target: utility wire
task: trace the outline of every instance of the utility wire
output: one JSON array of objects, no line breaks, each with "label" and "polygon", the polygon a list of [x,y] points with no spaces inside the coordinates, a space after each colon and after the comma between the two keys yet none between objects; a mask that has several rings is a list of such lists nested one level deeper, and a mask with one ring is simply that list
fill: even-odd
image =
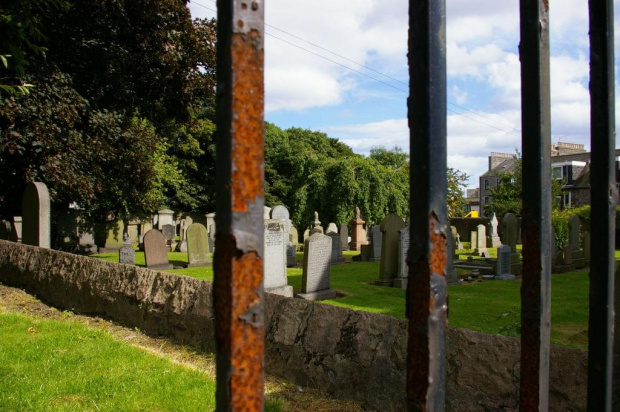
[{"label": "utility wire", "polygon": [[[310,50],[299,45],[267,32],[265,34],[299,49],[323,59],[351,71],[399,91],[408,94],[409,92],[377,78],[355,69]],[[408,87],[408,84],[396,78],[378,71],[339,54],[321,46],[302,38],[289,32],[265,23],[266,26],[299,40],[319,49],[327,52],[344,60],[348,61],[368,70]],[[447,103],[465,111],[498,124],[509,127],[516,132],[500,128],[449,108],[446,110],[454,114],[459,115],[502,132],[520,136],[521,131],[519,129],[476,112],[458,104],[448,101]],[[218,11],[196,1],[191,1],[191,3],[211,11],[217,14]],[[215,0],[208,0],[215,4]]]}]

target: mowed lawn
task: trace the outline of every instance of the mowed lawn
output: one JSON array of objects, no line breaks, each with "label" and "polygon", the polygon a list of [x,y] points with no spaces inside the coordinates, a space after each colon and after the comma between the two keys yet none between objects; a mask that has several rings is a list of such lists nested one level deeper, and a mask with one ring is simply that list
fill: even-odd
[{"label": "mowed lawn", "polygon": [[[486,281],[449,286],[449,322],[452,326],[470,329],[492,334],[503,334],[511,336],[518,336],[520,321],[520,281]],[[332,265],[332,288],[338,291],[342,296],[334,300],[323,301],[323,303],[359,310],[389,315],[401,319],[405,319],[405,290],[376,286],[371,283],[378,279],[379,262],[356,262],[336,265]],[[589,283],[587,270],[582,270],[552,276],[552,324],[551,343],[585,349],[587,346],[588,298]],[[203,279],[213,279],[213,270],[210,266],[204,268],[174,269],[166,272]],[[289,282],[296,292],[300,291],[302,279],[302,268],[287,269]],[[187,253],[169,253],[169,261],[178,266],[187,261]],[[118,262],[118,254],[94,255],[101,259]],[[136,252],[136,261],[137,265],[144,265],[144,253]],[[345,258],[350,261],[353,253],[345,251]],[[296,261],[303,262],[303,254],[298,253]]]}]

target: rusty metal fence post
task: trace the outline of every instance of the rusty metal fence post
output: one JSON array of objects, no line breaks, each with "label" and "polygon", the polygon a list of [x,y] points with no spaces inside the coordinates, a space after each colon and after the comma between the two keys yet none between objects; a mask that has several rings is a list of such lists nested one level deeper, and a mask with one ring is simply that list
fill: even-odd
[{"label": "rusty metal fence post", "polygon": [[617,203],[617,196],[614,155],[615,150],[614,35],[614,13],[613,0],[590,0],[590,71],[591,121],[591,211],[592,245],[590,274],[588,352],[588,411],[612,411],[612,388],[614,293],[614,261],[615,208]]},{"label": "rusty metal fence post", "polygon": [[522,172],[524,185],[522,193],[523,213],[522,217],[523,257],[521,296],[521,356],[520,411],[547,411],[548,405],[550,334],[550,304],[552,233],[551,224],[551,175],[550,120],[549,23],[548,0],[520,0],[520,36],[522,132]]},{"label": "rusty metal fence post", "polygon": [[216,368],[217,372],[216,411],[258,411],[263,409],[264,341],[263,262],[264,150],[264,0],[218,0],[217,83],[217,227],[214,266],[214,298],[216,325]]},{"label": "rusty metal fence post", "polygon": [[447,225],[446,200],[446,113],[447,107],[446,82],[445,0],[409,0],[409,44],[410,96],[408,101],[411,161],[410,176],[410,237],[411,241],[407,259],[409,267],[409,280],[407,292],[408,342],[407,371],[407,404],[410,411],[443,411],[445,404],[446,345],[445,341],[447,310],[447,286],[446,281],[447,253],[446,229]]}]

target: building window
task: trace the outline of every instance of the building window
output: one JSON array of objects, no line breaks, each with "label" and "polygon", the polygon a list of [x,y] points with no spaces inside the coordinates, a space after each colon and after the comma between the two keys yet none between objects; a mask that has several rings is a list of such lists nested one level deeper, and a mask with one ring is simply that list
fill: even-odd
[{"label": "building window", "polygon": [[484,182],[484,189],[487,190],[489,189],[489,183],[488,179],[485,179]]},{"label": "building window", "polygon": [[563,194],[563,203],[562,207],[563,209],[570,208],[572,207],[572,203],[571,192],[566,192],[564,193]]},{"label": "building window", "polygon": [[488,196],[485,196],[484,199],[484,204],[487,205],[490,203],[490,200]]},{"label": "building window", "polygon": [[558,180],[562,179],[562,167],[553,167],[552,172],[552,178],[554,179],[558,179]]}]

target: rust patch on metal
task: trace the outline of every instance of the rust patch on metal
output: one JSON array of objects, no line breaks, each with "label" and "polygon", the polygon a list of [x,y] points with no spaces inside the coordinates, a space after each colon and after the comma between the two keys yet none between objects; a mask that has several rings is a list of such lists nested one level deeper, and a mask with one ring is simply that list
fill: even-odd
[{"label": "rust patch on metal", "polygon": [[233,236],[222,236],[217,239],[216,246],[217,254],[215,264],[216,273],[214,285],[215,290],[216,329],[218,347],[217,352],[224,362],[218,362],[218,379],[226,379],[228,404],[231,410],[262,410],[263,406],[264,344],[264,335],[263,276],[263,262],[255,252],[242,253],[237,248]]},{"label": "rust patch on metal", "polygon": [[234,137],[232,147],[232,208],[234,212],[247,212],[249,203],[255,202],[257,197],[263,196],[264,162],[264,83],[263,79],[264,53],[262,46],[262,40],[259,33],[253,31],[247,34],[236,34],[232,36],[233,87],[232,106],[232,133]]},{"label": "rust patch on metal", "polygon": [[435,214],[431,213],[429,217],[429,231],[431,243],[430,256],[430,260],[431,272],[439,275],[445,278],[445,273],[447,265],[447,240],[444,231],[440,230],[440,226]]}]

